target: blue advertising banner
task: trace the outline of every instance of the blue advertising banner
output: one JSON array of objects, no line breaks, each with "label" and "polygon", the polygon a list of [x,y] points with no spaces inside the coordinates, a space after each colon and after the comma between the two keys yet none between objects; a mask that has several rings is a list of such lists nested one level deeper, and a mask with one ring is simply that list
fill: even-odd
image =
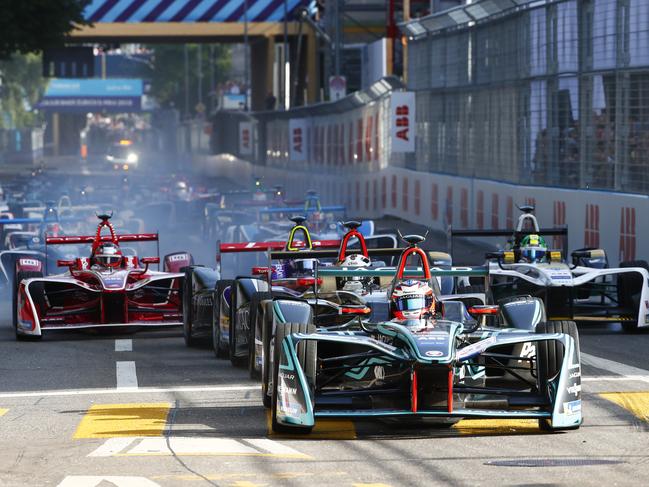
[{"label": "blue advertising banner", "polygon": [[142,107],[143,83],[141,79],[51,79],[47,86],[44,96],[37,106],[41,109],[55,111],[82,112],[103,111],[123,112],[141,111]]}]

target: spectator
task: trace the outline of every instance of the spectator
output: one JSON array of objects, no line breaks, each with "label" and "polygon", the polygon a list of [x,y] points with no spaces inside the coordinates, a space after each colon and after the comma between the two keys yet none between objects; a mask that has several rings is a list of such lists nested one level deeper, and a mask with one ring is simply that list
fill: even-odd
[{"label": "spectator", "polygon": [[266,111],[267,110],[275,110],[276,108],[277,99],[276,98],[272,92],[269,92],[264,102]]}]

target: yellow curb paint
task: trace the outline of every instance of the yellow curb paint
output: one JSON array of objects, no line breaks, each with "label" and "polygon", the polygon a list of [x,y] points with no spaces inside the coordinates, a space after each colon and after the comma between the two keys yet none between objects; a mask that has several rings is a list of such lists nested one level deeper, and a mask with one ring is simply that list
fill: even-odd
[{"label": "yellow curb paint", "polygon": [[171,407],[171,403],[132,403],[130,404],[101,404],[93,405],[87,412],[80,422],[74,435],[74,439],[91,438],[131,437],[154,436],[162,436],[165,427],[168,414]]},{"label": "yellow curb paint", "polygon": [[613,392],[611,393],[600,393],[599,396],[620,406],[632,413],[636,417],[644,421],[649,422],[649,392]]},{"label": "yellow curb paint", "polygon": [[1,417],[6,414],[9,410],[10,409],[0,408],[0,417]]},{"label": "yellow curb paint", "polygon": [[317,439],[340,440],[352,440],[357,438],[355,427],[352,420],[320,419],[316,421],[315,425],[310,434],[306,435],[297,433],[293,434],[276,433],[272,431],[271,413],[267,410],[267,424],[268,436],[276,438],[301,439]]},{"label": "yellow curb paint", "polygon": [[538,421],[533,419],[464,419],[453,425],[453,429],[459,433],[465,435],[491,435],[514,434],[526,434],[539,433]]}]

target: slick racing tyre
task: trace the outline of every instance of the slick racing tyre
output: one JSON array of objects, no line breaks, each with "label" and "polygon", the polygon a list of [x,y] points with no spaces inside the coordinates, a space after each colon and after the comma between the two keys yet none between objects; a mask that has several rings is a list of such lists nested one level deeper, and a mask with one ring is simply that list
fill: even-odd
[{"label": "slick racing tyre", "polygon": [[[624,331],[628,333],[638,332],[638,319],[637,312],[639,307],[643,284],[641,276],[636,273],[631,273],[627,275],[622,274],[618,276],[618,284],[617,288],[618,302],[618,307],[625,308],[632,310],[636,318],[634,321],[627,321],[621,323]],[[625,268],[636,267],[643,268],[649,271],[649,263],[644,260],[636,260],[632,261],[620,262],[620,268]]]},{"label": "slick racing tyre", "polygon": [[183,314],[183,335],[186,346],[191,347],[196,346],[197,341],[192,332],[193,320],[192,298],[193,286],[193,276],[191,268],[186,269],[183,284],[182,300]]},{"label": "slick racing tyre", "polygon": [[236,338],[237,330],[237,322],[236,322],[238,303],[237,304],[238,284],[236,280],[232,285],[231,292],[230,319],[229,328],[229,349],[228,353],[231,364],[236,367],[246,367],[248,358],[246,357],[238,357],[235,355],[237,336]]},{"label": "slick racing tyre", "polygon": [[[542,394],[546,393],[545,389],[550,381],[555,378],[561,369],[564,357],[564,348],[562,344],[554,339],[549,341],[541,341],[536,343],[536,349],[538,369],[538,379]],[[537,325],[535,331],[538,334],[547,334],[560,333],[570,335],[574,340],[577,352],[579,355],[579,336],[576,324],[572,321],[551,321],[547,322],[542,322]],[[544,431],[555,431],[569,429],[578,429],[580,426],[576,426],[565,428],[553,428],[549,419],[539,419],[539,428]]]},{"label": "slick racing tyre", "polygon": [[212,344],[214,353],[217,358],[228,358],[228,346],[223,344],[220,322],[220,316],[221,298],[226,288],[230,287],[234,284],[234,280],[218,280],[215,287],[212,320]]},{"label": "slick racing tyre", "polygon": [[[40,278],[44,276],[41,272],[31,271],[20,271],[16,273],[12,289],[12,319],[16,340],[36,340],[41,339],[41,335],[26,335],[18,331],[18,292],[20,283],[24,280],[34,278]],[[34,283],[33,287],[30,288],[33,296],[34,304],[38,307],[42,307],[44,304],[43,287],[42,283]]]},{"label": "slick racing tyre", "polygon": [[[287,426],[277,422],[277,412],[278,380],[280,360],[280,353],[281,345],[285,337],[294,333],[315,333],[315,325],[311,324],[291,323],[284,323],[276,325],[275,338],[272,393],[271,408],[272,428],[274,432],[281,433],[296,433],[307,434],[311,432],[312,427],[292,426]],[[297,350],[297,355],[299,363],[306,376],[307,381],[311,386],[315,384],[317,348],[317,342],[310,340],[305,340],[298,343]]]},{"label": "slick racing tyre", "polygon": [[[261,291],[253,294],[250,304],[250,321],[248,343],[249,350],[248,353],[248,363],[249,375],[251,379],[256,380],[261,379],[261,367],[258,369],[256,365],[257,353],[256,341],[262,339],[262,331],[263,324],[258,324],[259,319],[265,317],[260,303],[267,300],[272,300],[272,293]],[[261,358],[263,362],[263,352]]]}]

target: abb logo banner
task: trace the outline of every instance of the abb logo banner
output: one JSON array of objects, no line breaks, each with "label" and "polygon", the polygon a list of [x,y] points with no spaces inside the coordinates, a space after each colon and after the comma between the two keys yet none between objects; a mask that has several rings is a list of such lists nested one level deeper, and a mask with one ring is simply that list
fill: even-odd
[{"label": "abb logo banner", "polygon": [[625,207],[621,209],[620,231],[619,252],[619,261],[621,262],[635,259],[636,249],[636,213],[635,208]]},{"label": "abb logo banner", "polygon": [[252,122],[239,122],[239,151],[240,155],[253,155],[252,146]]},{"label": "abb logo banner", "polygon": [[479,230],[482,230],[484,227],[484,193],[481,189],[477,193],[477,198],[476,221],[476,225]]},{"label": "abb logo banner", "polygon": [[499,195],[494,193],[492,196],[491,212],[492,210],[491,219],[491,229],[499,229]]},{"label": "abb logo banner", "polygon": [[391,95],[391,107],[390,128],[391,148],[393,153],[411,153],[415,151],[415,96],[414,92],[396,92]]},{"label": "abb logo banner", "polygon": [[599,248],[599,239],[600,235],[599,230],[599,205],[591,204],[586,204],[585,223],[585,228],[584,243],[585,247]]},{"label": "abb logo banner", "polygon": [[307,160],[306,154],[308,150],[306,133],[307,129],[307,124],[305,119],[290,119],[289,122],[290,150],[290,159],[293,161],[303,162]]}]

